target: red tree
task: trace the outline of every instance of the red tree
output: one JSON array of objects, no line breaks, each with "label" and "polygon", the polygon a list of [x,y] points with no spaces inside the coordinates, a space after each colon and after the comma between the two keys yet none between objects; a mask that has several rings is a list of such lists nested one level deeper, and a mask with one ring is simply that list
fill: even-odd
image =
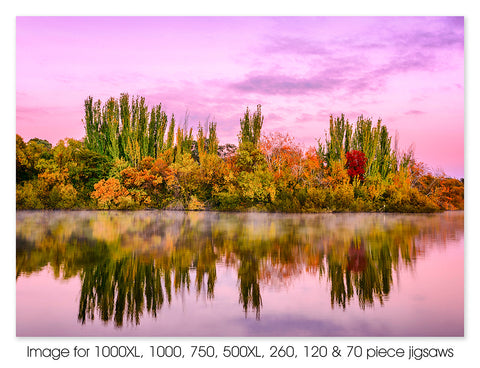
[{"label": "red tree", "polygon": [[348,173],[351,178],[358,177],[362,181],[364,180],[365,168],[367,160],[365,154],[360,151],[354,150],[346,153],[347,164]]}]

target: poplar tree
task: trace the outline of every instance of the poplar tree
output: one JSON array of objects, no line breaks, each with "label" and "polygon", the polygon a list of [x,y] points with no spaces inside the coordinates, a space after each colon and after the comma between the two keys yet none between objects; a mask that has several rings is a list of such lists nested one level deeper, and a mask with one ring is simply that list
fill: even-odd
[{"label": "poplar tree", "polygon": [[257,147],[260,140],[261,130],[263,125],[264,119],[261,110],[261,105],[259,104],[255,113],[251,114],[247,106],[243,119],[240,120],[241,129],[239,137],[239,144],[250,142]]},{"label": "poplar tree", "polygon": [[138,163],[143,158],[148,155],[148,108],[145,104],[145,97],[140,97],[138,108],[138,118],[136,138],[138,143]]},{"label": "poplar tree", "polygon": [[184,131],[184,134],[182,146],[182,153],[187,153],[191,154],[192,153],[193,143],[194,142],[193,135],[193,130],[191,127],[187,134],[186,135]]},{"label": "poplar tree", "polygon": [[379,143],[381,123],[379,119],[376,126],[372,127],[372,119],[365,119],[362,114],[357,120],[355,130],[353,136],[353,149],[355,150],[362,151],[365,155],[367,159],[365,170],[365,175],[368,176],[375,175],[378,171],[378,162],[376,159],[377,147]]},{"label": "poplar tree", "polygon": [[93,99],[90,95],[84,102],[85,110],[85,116],[83,121],[86,133],[85,142],[87,148],[97,153],[104,154],[104,143],[102,137],[101,127],[102,123],[101,114],[101,102],[99,101],[93,103]]},{"label": "poplar tree", "polygon": [[128,135],[129,145],[128,160],[135,166],[137,166],[141,159],[141,147],[138,135],[139,131],[141,110],[140,105],[139,97],[137,96],[134,100],[132,97],[131,110],[131,128]]},{"label": "poplar tree", "polygon": [[114,98],[110,98],[104,106],[102,112],[102,131],[105,137],[105,154],[109,157],[115,160],[119,158],[119,141],[118,141],[120,121],[118,101]]},{"label": "poplar tree", "polygon": [[172,114],[167,137],[166,145],[165,149],[168,149],[173,148],[174,139],[175,129],[175,119],[174,114]]},{"label": "poplar tree", "polygon": [[343,114],[339,117],[333,118],[333,115],[330,116],[329,129],[330,140],[326,133],[324,147],[319,141],[319,155],[326,161],[328,166],[331,167],[333,162],[341,160],[347,152],[351,149],[352,143],[352,126],[348,121]]},{"label": "poplar tree", "polygon": [[182,128],[178,127],[177,130],[176,137],[176,141],[175,152],[177,156],[182,154],[183,152],[183,137],[184,133]]},{"label": "poplar tree", "polygon": [[84,102],[85,112],[85,116],[83,121],[86,134],[85,140],[85,144],[87,148],[93,151],[97,151],[98,137],[98,127],[95,126],[94,121],[93,103],[93,99],[90,95]]},{"label": "poplar tree", "polygon": [[380,131],[380,135],[379,144],[377,150],[378,168],[380,175],[381,173],[382,178],[386,178],[388,174],[396,170],[396,152],[391,150],[391,138],[388,134],[387,126],[382,126]]},{"label": "poplar tree", "polygon": [[204,130],[200,123],[199,124],[197,132],[197,142],[198,156],[200,160],[201,162],[204,156],[205,158],[206,150],[206,139],[205,135]]},{"label": "poplar tree", "polygon": [[130,154],[132,150],[131,133],[131,110],[129,98],[129,94],[123,93],[120,97],[120,105],[121,129],[119,143],[120,141],[120,147],[121,157],[125,159],[125,160],[129,160]]},{"label": "poplar tree", "polygon": [[156,150],[156,157],[157,157],[159,153],[164,151],[164,142],[166,129],[168,121],[168,118],[165,112],[161,111],[161,105],[158,105],[156,111],[156,118],[158,126],[157,132],[156,145],[157,145]]},{"label": "poplar tree", "polygon": [[152,157],[156,157],[157,142],[158,134],[158,121],[156,118],[156,109],[155,107],[151,109],[149,125],[148,142],[148,156]]},{"label": "poplar tree", "polygon": [[208,134],[209,132],[208,141],[208,153],[216,155],[218,150],[218,143],[219,143],[216,130],[217,124],[214,122],[210,122],[208,128]]},{"label": "poplar tree", "polygon": [[356,124],[354,126],[347,121],[342,113],[341,117],[333,118],[332,114],[330,117],[329,132],[325,134],[325,144],[319,141],[318,152],[319,156],[326,162],[328,167],[332,166],[334,162],[340,161],[345,154],[353,150],[363,152],[367,160],[365,168],[365,176],[373,176],[379,174],[382,178],[386,178],[388,174],[396,170],[397,164],[396,151],[391,149],[391,138],[386,127],[379,119],[375,126],[370,119],[366,119],[362,116],[358,117]]}]

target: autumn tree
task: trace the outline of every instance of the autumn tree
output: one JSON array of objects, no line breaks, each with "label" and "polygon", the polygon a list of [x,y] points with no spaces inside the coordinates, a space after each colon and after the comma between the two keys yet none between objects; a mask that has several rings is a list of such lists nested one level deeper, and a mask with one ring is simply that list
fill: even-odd
[{"label": "autumn tree", "polygon": [[98,208],[103,209],[128,209],[134,207],[134,201],[132,197],[129,193],[127,189],[120,183],[118,179],[113,178],[109,178],[107,181],[103,179],[94,185],[94,190],[91,195],[93,199],[97,201]]},{"label": "autumn tree", "polygon": [[348,173],[351,179],[357,178],[361,181],[364,181],[365,167],[367,160],[365,154],[361,151],[354,150],[346,153],[346,157],[347,161],[346,166],[348,170]]}]

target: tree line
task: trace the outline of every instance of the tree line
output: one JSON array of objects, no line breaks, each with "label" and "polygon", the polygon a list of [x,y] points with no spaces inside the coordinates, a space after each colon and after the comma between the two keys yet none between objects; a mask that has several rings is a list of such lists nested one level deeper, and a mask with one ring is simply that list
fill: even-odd
[{"label": "tree line", "polygon": [[252,112],[248,107],[240,120],[238,144],[219,145],[216,122],[211,121],[194,129],[177,123],[173,114],[169,118],[160,104],[149,108],[142,97],[132,97],[124,93],[117,99],[112,97],[103,103],[90,97],[85,100],[85,137],[81,140],[68,139],[59,141],[55,147],[45,140],[35,138],[25,142],[18,134],[16,140],[16,188],[17,209],[139,209],[143,208],[240,211],[249,210],[288,212],[361,211],[376,212],[428,212],[464,209],[464,181],[448,177],[442,173],[433,173],[414,157],[413,149],[401,154],[381,119],[374,123],[371,119],[360,116],[355,123],[350,123],[344,116],[330,117],[329,128],[316,147],[305,149],[287,134],[277,133],[262,135],[264,120],[260,104]]}]

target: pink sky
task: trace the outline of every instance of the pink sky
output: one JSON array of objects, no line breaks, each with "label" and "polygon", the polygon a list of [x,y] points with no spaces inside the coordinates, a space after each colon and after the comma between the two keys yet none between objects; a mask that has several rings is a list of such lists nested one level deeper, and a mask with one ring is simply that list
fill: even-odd
[{"label": "pink sky", "polygon": [[83,135],[83,100],[90,95],[103,101],[124,92],[145,96],[149,106],[160,103],[169,115],[174,114],[182,124],[188,110],[188,125],[195,126],[208,119],[217,121],[221,143],[236,143],[240,119],[247,106],[253,109],[260,102],[265,118],[264,133],[275,131],[287,132],[306,145],[316,145],[316,139],[324,137],[330,114],[345,114],[353,123],[360,114],[375,120],[381,118],[393,136],[398,132],[400,148],[404,150],[414,143],[416,157],[434,170],[442,168],[449,176],[464,177],[464,17],[75,17],[17,17],[16,78],[17,132],[26,140],[36,137],[47,139],[53,144],[66,137],[81,139]]}]

